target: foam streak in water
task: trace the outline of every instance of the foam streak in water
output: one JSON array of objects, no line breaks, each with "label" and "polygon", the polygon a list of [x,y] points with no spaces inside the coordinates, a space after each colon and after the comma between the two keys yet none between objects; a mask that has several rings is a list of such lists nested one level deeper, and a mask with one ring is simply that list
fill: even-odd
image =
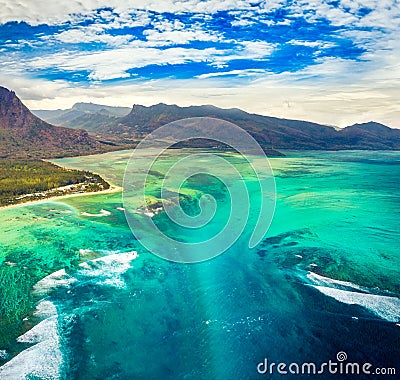
[{"label": "foam streak in water", "polygon": [[391,322],[396,322],[400,321],[400,299],[396,297],[375,294],[371,294],[368,289],[352,283],[343,281],[336,280],[310,272],[307,275],[307,279],[311,281],[311,285],[316,289],[325,295],[333,298],[342,303],[361,306],[369,310],[379,317]]},{"label": "foam streak in water", "polygon": [[23,380],[30,378],[39,378],[45,380],[56,380],[60,378],[60,370],[62,363],[62,354],[60,349],[60,345],[58,331],[57,312],[55,307],[50,301],[42,301],[38,306],[35,314],[41,317],[44,310],[46,316],[52,314],[53,315],[45,319],[26,333],[18,338],[18,341],[22,343],[30,343],[35,345],[25,350],[1,367],[0,368],[0,379]]},{"label": "foam streak in water", "polygon": [[94,217],[100,217],[112,215],[110,214],[112,213],[106,210],[102,209],[101,208],[100,213],[96,214],[89,213],[87,212],[83,212],[82,214],[83,216]]},{"label": "foam streak in water", "polygon": [[348,304],[359,305],[368,309],[381,318],[391,322],[396,322],[400,321],[400,299],[396,297],[391,297],[372,294],[361,293],[326,287],[320,286],[313,286],[322,293],[339,301]]}]

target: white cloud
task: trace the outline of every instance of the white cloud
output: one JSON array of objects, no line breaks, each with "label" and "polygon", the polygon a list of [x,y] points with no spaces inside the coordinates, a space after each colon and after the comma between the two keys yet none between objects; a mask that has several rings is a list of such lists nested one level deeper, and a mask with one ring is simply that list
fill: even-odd
[{"label": "white cloud", "polygon": [[343,8],[338,8],[333,5],[330,5],[328,1],[324,0],[299,0],[292,3],[289,8],[290,12],[293,16],[300,17],[304,17],[308,22],[312,23],[317,22],[322,19],[326,19],[330,21],[332,25],[339,26],[351,25],[358,19],[356,16],[350,13],[343,10]]},{"label": "white cloud", "polygon": [[201,50],[188,48],[170,48],[162,50],[149,47],[137,47],[142,43],[139,41],[135,41],[127,47],[101,51],[84,53],[77,52],[73,54],[69,53],[59,53],[37,58],[23,63],[34,69],[44,69],[55,68],[61,70],[72,72],[83,71],[90,71],[89,78],[93,80],[106,80],[120,78],[126,78],[130,76],[127,72],[130,69],[141,68],[150,65],[164,65],[169,64],[173,65],[191,62],[203,62],[215,59],[223,53],[211,48]]},{"label": "white cloud", "polygon": [[84,14],[80,16],[74,16],[76,17],[75,21],[80,21],[79,17],[86,18],[96,21],[92,26],[96,27],[99,31],[113,29],[117,29],[139,27],[144,27],[148,26],[151,22],[151,18],[148,11],[144,10],[136,9],[127,9],[122,9],[117,13],[116,11],[112,12],[103,10],[99,12],[97,11],[93,11],[88,14]]},{"label": "white cloud", "polygon": [[263,13],[268,13],[274,11],[283,7],[287,3],[286,0],[266,0],[260,3],[260,12]]},{"label": "white cloud", "polygon": [[156,20],[153,24],[154,28],[161,32],[181,31],[185,28],[185,24],[178,20],[171,21],[167,19],[165,19],[160,16],[158,16],[158,20]]},{"label": "white cloud", "polygon": [[120,46],[125,44],[133,37],[128,35],[113,35],[105,34],[98,30],[95,26],[82,28],[70,29],[54,35],[53,38],[64,43],[93,43],[91,42],[100,43],[105,43],[112,46]]},{"label": "white cloud", "polygon": [[295,40],[291,40],[287,42],[287,44],[303,46],[314,48],[318,48],[323,49],[330,48],[335,46],[335,44],[331,42],[321,41],[313,41]]},{"label": "white cloud", "polygon": [[149,65],[174,65],[192,62],[204,62],[215,67],[223,67],[233,60],[261,60],[266,58],[272,53],[276,46],[263,41],[244,41],[232,46],[231,50],[211,48],[202,49],[178,47],[171,47],[160,49],[156,46],[164,46],[173,43],[186,43],[190,40],[209,40],[218,37],[205,34],[202,30],[192,31],[185,30],[166,32],[156,36],[150,33],[147,41],[136,40],[128,42],[128,38],[118,38],[114,39],[106,35],[98,34],[94,31],[89,33],[80,29],[66,31],[54,37],[67,42],[106,42],[114,47],[97,51],[85,51],[73,50],[22,59],[16,56],[0,59],[0,63],[10,71],[21,72],[54,69],[71,73],[84,71],[89,73],[89,79],[97,81],[126,78],[132,75],[127,71],[142,68]]},{"label": "white cloud", "polygon": [[193,41],[216,41],[219,39],[217,37],[210,34],[202,31],[178,30],[171,31],[161,32],[154,30],[148,30],[143,33],[146,37],[147,41],[152,42],[156,45],[160,46],[172,44],[187,44]]},{"label": "white cloud", "polygon": [[173,21],[166,19],[159,15],[156,20],[152,22],[153,29],[148,29],[143,32],[144,35],[151,46],[163,46],[177,44],[187,44],[194,41],[201,41],[216,42],[222,39],[222,36],[215,32],[210,32],[205,29],[203,25],[198,22],[193,22],[189,26],[178,20],[173,20]]},{"label": "white cloud", "polygon": [[5,0],[0,0],[0,23],[4,23],[10,21],[25,21],[33,25],[37,25],[42,23],[51,24],[60,24],[70,20],[72,15],[90,14],[94,10],[102,8],[111,7],[118,13],[123,13],[137,9],[159,12],[168,12],[172,13],[189,12],[204,14],[214,13],[221,10],[244,9],[251,9],[252,7],[248,1],[242,0],[189,0],[185,1],[167,0],[149,0],[145,2],[141,0],[131,0],[128,2],[123,2],[119,0],[71,0],[62,2],[51,0],[16,0],[12,2]]},{"label": "white cloud", "polygon": [[[328,0],[297,0],[290,5],[287,9],[292,16],[303,17],[310,22],[316,22],[322,19],[327,19],[333,26],[358,27],[368,27],[398,30],[400,19],[397,17],[400,13],[400,3],[396,0],[340,0],[338,7]],[[359,11],[362,9],[369,9],[371,12],[365,15]]]},{"label": "white cloud", "polygon": [[278,45],[271,43],[263,41],[243,41],[238,43],[242,48],[239,54],[241,58],[248,59],[252,59],[256,60],[265,58],[269,56]]},{"label": "white cloud", "polygon": [[[272,74],[255,70],[226,72],[220,77],[211,74],[200,79],[184,80],[175,80],[165,79],[142,82],[129,80],[121,84],[92,84],[78,87],[63,81],[49,81],[1,74],[0,80],[3,85],[14,90],[32,109],[44,109],[67,108],[77,101],[90,101],[102,104],[129,106],[136,104],[152,105],[161,102],[186,106],[190,105],[209,104],[227,108],[238,107],[248,111],[278,117],[307,120],[332,125],[345,126],[358,122],[377,121],[400,129],[400,107],[398,90],[400,81],[400,66],[396,71],[383,74],[379,72],[374,73],[375,77],[365,70],[356,62],[338,59],[324,59],[316,66],[308,68],[296,73]],[[255,80],[243,83],[239,87],[228,75],[253,75]]]},{"label": "white cloud", "polygon": [[231,20],[231,25],[234,27],[244,27],[253,25],[257,19],[257,14],[253,11],[254,12],[245,11],[239,10],[241,11],[232,11],[228,13],[236,18],[232,22]]},{"label": "white cloud", "polygon": [[200,79],[205,79],[219,77],[227,76],[244,77],[249,77],[258,76],[262,74],[264,74],[268,71],[261,69],[243,69],[241,70],[235,70],[220,72],[216,72],[198,75],[197,78]]},{"label": "white cloud", "polygon": [[237,19],[231,22],[231,25],[234,27],[244,27],[253,25],[255,22],[250,19],[240,18],[241,19]]}]

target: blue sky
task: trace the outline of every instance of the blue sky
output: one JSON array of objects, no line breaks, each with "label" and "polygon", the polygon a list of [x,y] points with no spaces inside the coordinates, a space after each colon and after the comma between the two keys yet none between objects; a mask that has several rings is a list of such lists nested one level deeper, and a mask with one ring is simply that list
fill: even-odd
[{"label": "blue sky", "polygon": [[12,2],[0,0],[0,84],[14,90],[32,108],[67,108],[77,101],[89,101],[113,105],[151,104],[162,102],[184,105],[205,103],[225,107],[238,107],[254,112],[281,117],[304,119],[340,126],[374,119],[400,129],[400,48],[397,36],[400,32],[400,2],[396,0],[333,1],[299,0],[246,1],[196,0],[127,1],[73,0],[63,4],[48,0],[19,0]]}]

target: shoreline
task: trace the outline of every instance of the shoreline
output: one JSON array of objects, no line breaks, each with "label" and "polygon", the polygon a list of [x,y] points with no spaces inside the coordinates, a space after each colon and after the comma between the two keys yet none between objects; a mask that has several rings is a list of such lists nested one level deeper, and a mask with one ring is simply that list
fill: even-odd
[{"label": "shoreline", "polygon": [[122,187],[109,183],[111,188],[107,189],[98,191],[90,192],[74,193],[56,196],[35,200],[18,203],[13,204],[4,206],[0,206],[0,211],[15,208],[27,206],[48,202],[60,200],[72,197],[85,196],[89,196],[93,195],[100,194],[114,193],[122,191]]}]

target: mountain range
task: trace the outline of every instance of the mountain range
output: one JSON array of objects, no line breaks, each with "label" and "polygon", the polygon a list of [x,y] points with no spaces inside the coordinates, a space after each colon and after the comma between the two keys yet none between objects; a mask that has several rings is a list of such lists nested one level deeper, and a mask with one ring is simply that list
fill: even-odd
[{"label": "mountain range", "polygon": [[302,149],[325,150],[358,149],[395,150],[400,148],[400,130],[390,128],[380,123],[372,122],[357,124],[341,129],[306,121],[284,119],[248,113],[237,108],[229,109],[223,109],[209,105],[201,106],[180,107],[175,105],[158,104],[150,107],[135,105],[127,116],[120,118],[117,124],[108,127],[109,133],[113,130],[118,132],[123,128],[130,128],[131,133],[141,137],[162,125],[179,119],[193,117],[213,117],[229,121],[241,127],[250,133],[260,144],[263,148],[276,149]]},{"label": "mountain range", "polygon": [[[59,124],[75,128],[85,128],[92,133],[108,135],[127,142],[141,138],[161,125],[180,119],[194,117],[212,117],[226,120],[238,125],[251,133],[264,149],[306,149],[329,150],[352,149],[372,149],[381,150],[400,149],[400,130],[390,128],[380,123],[372,122],[357,124],[341,129],[306,121],[284,119],[249,113],[236,108],[230,109],[223,109],[210,105],[182,107],[175,105],[158,104],[151,106],[134,105],[130,112],[119,118],[118,113],[127,112],[127,108],[117,107],[108,107],[86,103],[79,103],[70,109],[57,114]],[[54,119],[49,117],[42,111],[34,111],[49,122]],[[77,108],[82,114],[74,119],[69,118],[72,113],[76,114]]]},{"label": "mountain range", "polygon": [[85,129],[88,131],[98,131],[105,126],[113,124],[120,118],[130,113],[131,108],[127,107],[115,107],[90,103],[85,103],[81,102],[73,105],[72,108],[63,110],[59,109],[55,110],[32,110],[32,113],[51,124],[78,129]]},{"label": "mountain range", "polygon": [[[269,155],[280,155],[279,150],[305,149],[320,150],[362,149],[375,150],[400,150],[400,130],[390,128],[380,123],[372,122],[357,124],[341,129],[306,121],[278,118],[249,113],[236,108],[224,109],[209,105],[182,107],[175,105],[159,104],[151,106],[134,105],[132,109],[125,107],[114,107],[88,103],[77,103],[72,108],[64,110],[35,110],[33,115],[21,102],[12,91],[0,87],[0,156],[6,157],[17,154],[21,156],[39,156],[46,157],[96,153],[102,151],[120,149],[133,146],[146,135],[164,124],[184,118],[201,117],[211,117],[232,122],[249,132]],[[212,144],[193,142],[182,143],[181,146],[213,146]]]}]

